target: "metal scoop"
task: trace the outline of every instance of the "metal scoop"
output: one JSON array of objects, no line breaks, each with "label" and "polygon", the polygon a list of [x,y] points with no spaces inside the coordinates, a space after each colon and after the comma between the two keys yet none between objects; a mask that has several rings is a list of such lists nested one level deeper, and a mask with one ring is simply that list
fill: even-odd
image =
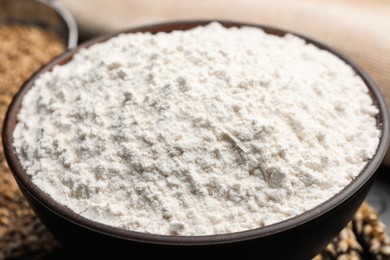
[{"label": "metal scoop", "polygon": [[78,35],[78,30],[74,19],[69,12],[55,1],[31,0],[0,0],[0,24],[33,24],[44,28],[52,32],[69,48],[77,47]]}]

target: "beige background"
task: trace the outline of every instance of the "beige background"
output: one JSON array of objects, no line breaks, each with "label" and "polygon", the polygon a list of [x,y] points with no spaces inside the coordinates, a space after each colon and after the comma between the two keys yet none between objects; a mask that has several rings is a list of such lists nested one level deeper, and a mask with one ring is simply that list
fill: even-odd
[{"label": "beige background", "polygon": [[[274,26],[300,33],[309,36],[332,46],[350,57],[367,71],[374,79],[380,87],[389,105],[390,103],[390,0],[274,0],[270,1],[258,0],[150,0],[59,0],[75,17],[82,34],[91,36],[135,26],[159,22],[194,19],[226,19]],[[385,161],[390,166],[390,151]]]}]

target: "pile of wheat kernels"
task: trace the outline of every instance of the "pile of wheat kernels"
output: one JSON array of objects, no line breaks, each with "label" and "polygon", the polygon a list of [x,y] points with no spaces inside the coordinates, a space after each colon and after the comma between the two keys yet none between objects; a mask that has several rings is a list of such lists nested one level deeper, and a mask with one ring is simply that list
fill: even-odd
[{"label": "pile of wheat kernels", "polygon": [[[7,108],[12,98],[20,88],[24,81],[28,79],[31,75],[43,65],[59,54],[64,51],[65,47],[53,34],[45,30],[35,26],[7,25],[0,25],[0,121],[2,125]],[[19,190],[15,181],[7,166],[2,148],[0,151],[0,259],[9,258],[13,258],[27,255],[32,256],[51,251],[57,244],[33,213]]]}]

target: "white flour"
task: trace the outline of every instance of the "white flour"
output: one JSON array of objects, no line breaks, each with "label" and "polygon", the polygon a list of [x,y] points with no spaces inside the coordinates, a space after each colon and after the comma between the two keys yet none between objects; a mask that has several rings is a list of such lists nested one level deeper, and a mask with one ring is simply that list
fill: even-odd
[{"label": "white flour", "polygon": [[368,94],[368,89],[359,77],[340,59],[291,35],[280,38],[253,28],[226,29],[216,23],[184,32],[123,35],[81,51],[69,63],[43,75],[25,97],[14,134],[14,145],[21,161],[34,183],[56,200],[86,217],[96,221],[126,229],[159,234],[198,235],[233,232],[257,228],[290,218],[318,205],[337,193],[357,175],[376,151],[380,134],[374,117],[378,112]]}]

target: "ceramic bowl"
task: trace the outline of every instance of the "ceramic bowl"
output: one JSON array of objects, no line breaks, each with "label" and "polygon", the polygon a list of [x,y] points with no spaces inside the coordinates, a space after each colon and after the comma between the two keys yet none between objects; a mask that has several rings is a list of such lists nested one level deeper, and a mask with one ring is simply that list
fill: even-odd
[{"label": "ceramic bowl", "polygon": [[[315,40],[299,35],[305,41],[334,54],[350,65],[353,69],[363,80],[369,89],[373,101],[380,111],[377,117],[377,125],[381,132],[380,142],[376,153],[372,159],[354,180],[339,193],[315,208],[293,218],[268,226],[240,232],[216,235],[196,236],[182,236],[160,235],[130,231],[102,224],[78,215],[50,197],[35,185],[23,169],[13,147],[13,133],[23,97],[34,84],[41,74],[59,64],[64,64],[71,60],[74,54],[96,43],[103,42],[120,33],[151,32],[169,32],[173,30],[186,30],[200,25],[204,25],[212,21],[186,21],[161,24],[129,29],[119,32],[98,37],[62,54],[39,71],[26,82],[9,107],[3,128],[2,138],[6,159],[13,174],[18,183],[21,190],[37,215],[58,240],[67,248],[68,252],[78,252],[77,256],[83,253],[112,257],[130,257],[136,255],[144,257],[167,257],[171,258],[198,257],[203,259],[207,258],[238,257],[242,259],[310,259],[320,252],[346,225],[351,219],[365,198],[374,180],[375,174],[385,155],[389,144],[389,113],[383,97],[375,82],[358,66],[348,58],[335,50]],[[265,26],[225,21],[218,21],[226,27],[247,25],[261,28],[270,34],[281,36],[291,32]]]}]

